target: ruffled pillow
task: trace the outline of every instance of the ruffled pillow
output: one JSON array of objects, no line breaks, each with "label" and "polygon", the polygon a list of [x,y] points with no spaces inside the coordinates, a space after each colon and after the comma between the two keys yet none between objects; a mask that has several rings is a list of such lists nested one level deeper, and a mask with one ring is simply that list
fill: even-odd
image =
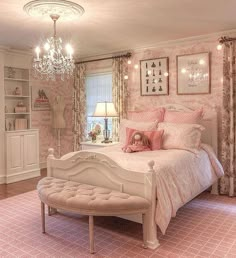
[{"label": "ruffled pillow", "polygon": [[159,108],[154,110],[148,111],[129,111],[128,114],[128,118],[133,121],[142,122],[153,122],[151,121],[163,122],[165,110],[164,108]]},{"label": "ruffled pillow", "polygon": [[143,131],[153,131],[157,129],[157,121],[151,122],[138,122],[126,119],[122,119],[120,123],[119,137],[119,141],[124,144],[126,143],[126,128],[132,128],[136,130]]},{"label": "ruffled pillow", "polygon": [[158,130],[163,129],[164,131],[162,146],[163,149],[180,149],[189,150],[194,152],[198,150],[200,146],[201,140],[201,136],[202,132],[205,128],[202,126],[198,124],[184,124],[168,123],[164,122],[158,124]]},{"label": "ruffled pillow", "polygon": [[151,150],[160,150],[162,146],[162,138],[164,131],[165,130],[149,131],[142,131],[131,128],[126,128],[126,139],[125,146],[129,145],[131,141],[131,139],[135,132],[140,132],[147,136],[151,143]]},{"label": "ruffled pillow", "polygon": [[177,123],[194,124],[199,124],[203,116],[203,108],[190,112],[187,112],[171,111],[166,110],[164,114],[164,118],[163,122]]}]

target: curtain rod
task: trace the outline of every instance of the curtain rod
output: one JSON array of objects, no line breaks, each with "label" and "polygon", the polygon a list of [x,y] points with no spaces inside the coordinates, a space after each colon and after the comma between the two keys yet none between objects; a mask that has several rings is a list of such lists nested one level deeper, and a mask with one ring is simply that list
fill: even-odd
[{"label": "curtain rod", "polygon": [[231,37],[233,38],[229,37],[223,36],[225,37],[221,37],[219,40],[219,43],[222,44],[226,43],[227,42],[236,41],[236,37]]},{"label": "curtain rod", "polygon": [[128,52],[125,54],[116,56],[104,58],[97,59],[84,61],[79,62],[75,62],[75,64],[78,64],[91,62],[100,61],[107,60],[115,58],[125,57],[129,58],[131,57],[131,53],[129,52]]}]

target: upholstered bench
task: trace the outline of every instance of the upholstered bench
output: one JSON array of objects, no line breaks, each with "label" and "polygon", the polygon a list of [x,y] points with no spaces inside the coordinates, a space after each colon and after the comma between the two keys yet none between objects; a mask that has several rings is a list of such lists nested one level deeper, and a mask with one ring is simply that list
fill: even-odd
[{"label": "upholstered bench", "polygon": [[93,216],[113,216],[131,214],[142,214],[143,224],[143,247],[147,248],[146,239],[145,215],[149,207],[149,202],[144,198],[108,189],[86,184],[49,177],[45,177],[39,181],[37,188],[39,197],[41,201],[42,231],[45,234],[45,204],[52,208],[75,212],[80,214],[89,216],[89,232],[90,252],[94,254],[94,232],[93,234],[94,223]]}]

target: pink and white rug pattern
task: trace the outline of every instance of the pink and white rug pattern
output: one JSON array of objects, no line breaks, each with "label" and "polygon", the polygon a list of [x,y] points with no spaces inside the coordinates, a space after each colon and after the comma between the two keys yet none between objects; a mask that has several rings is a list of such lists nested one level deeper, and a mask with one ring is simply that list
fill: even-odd
[{"label": "pink and white rug pattern", "polygon": [[141,258],[150,257],[154,258],[173,257],[213,257],[217,258],[228,257],[236,257],[236,198],[230,198],[222,196],[214,196],[207,193],[204,193],[179,210],[176,218],[173,218],[165,236],[158,232],[161,245],[157,250],[146,250],[141,247],[142,241],[142,236],[141,225],[114,217],[95,217],[95,252],[94,256],[89,254],[88,233],[88,218],[85,216],[75,215],[66,213],[62,214],[57,214],[50,217],[46,216],[46,234],[41,233],[40,203],[38,199],[36,191],[26,193],[0,201],[0,257],[20,257],[24,258],[37,257],[59,257],[63,258],[80,257],[110,257],[114,258],[119,257],[132,257]]}]

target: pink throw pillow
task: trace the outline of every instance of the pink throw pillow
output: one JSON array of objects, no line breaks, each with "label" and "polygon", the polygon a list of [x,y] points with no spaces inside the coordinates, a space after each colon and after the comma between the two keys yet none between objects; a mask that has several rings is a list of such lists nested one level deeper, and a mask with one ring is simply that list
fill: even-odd
[{"label": "pink throw pillow", "polygon": [[157,129],[157,121],[151,122],[138,122],[126,119],[122,119],[120,123],[119,136],[119,141],[124,144],[126,143],[126,128],[133,128],[139,131],[152,131]]},{"label": "pink throw pillow", "polygon": [[133,121],[142,122],[150,122],[152,121],[163,122],[165,110],[164,108],[160,108],[150,111],[129,111],[128,114],[128,118]]},{"label": "pink throw pillow", "polygon": [[164,115],[164,119],[163,122],[178,123],[192,124],[196,124],[200,123],[201,120],[203,116],[203,108],[196,110],[192,112],[184,112],[170,111],[166,110]]},{"label": "pink throw pillow", "polygon": [[160,150],[162,146],[162,138],[164,131],[165,130],[151,131],[142,131],[131,128],[126,128],[126,139],[125,146],[129,145],[132,137],[135,132],[139,131],[143,133],[148,137],[151,143],[151,149],[154,150]]}]

